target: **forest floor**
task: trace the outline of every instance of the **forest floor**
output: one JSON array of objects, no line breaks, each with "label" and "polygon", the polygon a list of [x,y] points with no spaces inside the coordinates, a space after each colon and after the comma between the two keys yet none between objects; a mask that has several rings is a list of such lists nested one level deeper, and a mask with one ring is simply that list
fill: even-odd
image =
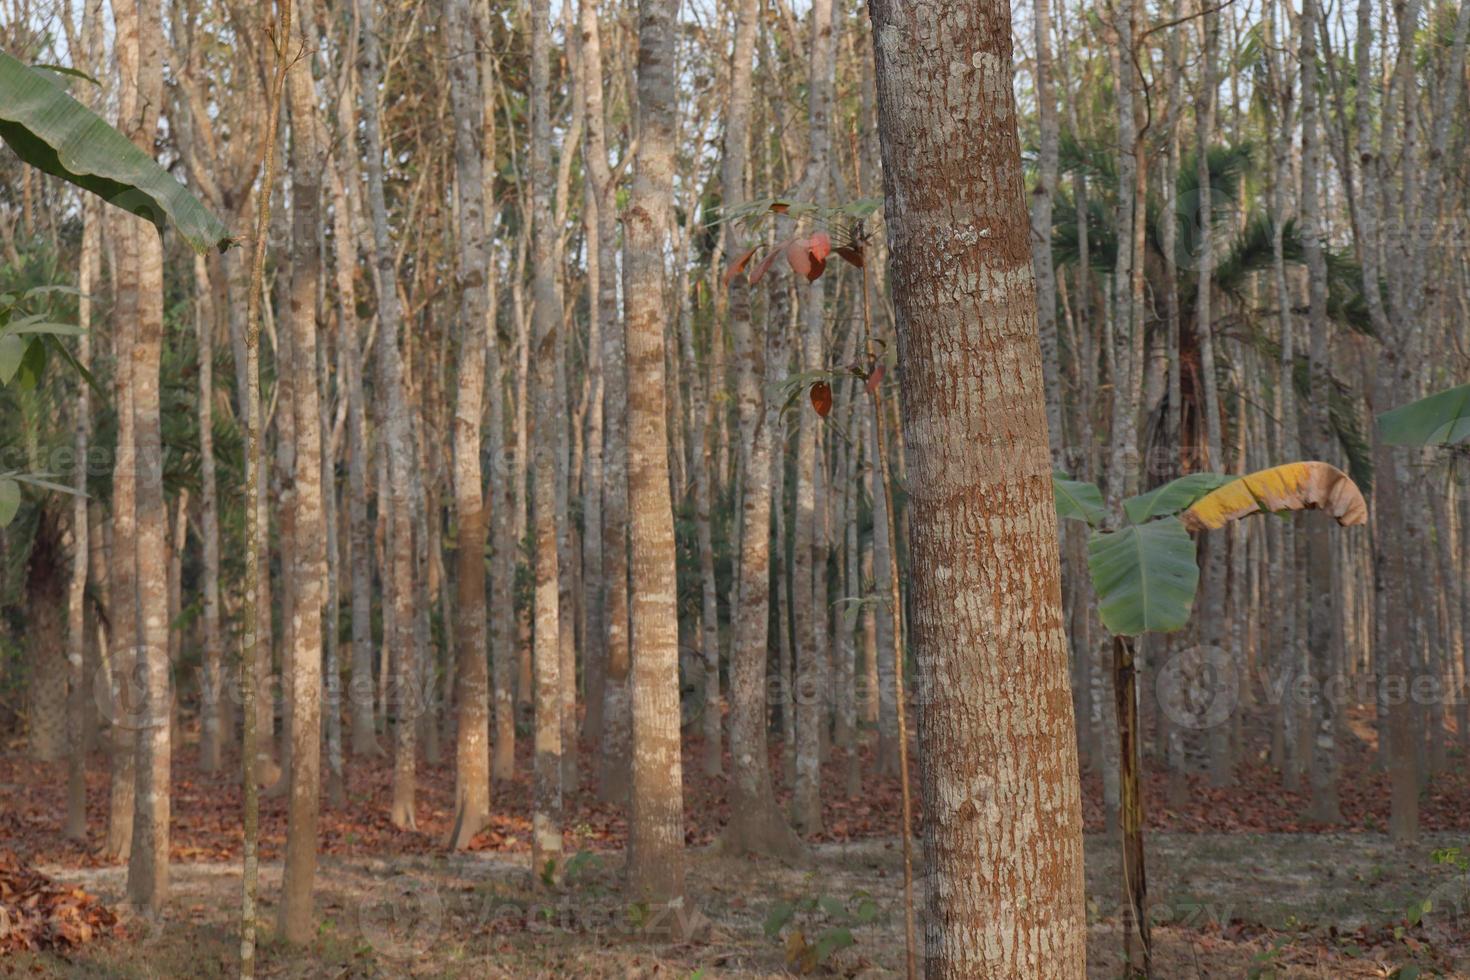
[{"label": "forest floor", "polygon": [[[842,800],[840,762],[829,768],[825,834],[812,837],[812,860],[799,867],[716,856],[707,848],[728,816],[722,781],[703,776],[696,742],[686,750],[691,941],[621,900],[618,882],[625,828],[618,810],[579,792],[567,806],[566,882],[551,891],[529,873],[529,780],[496,789],[494,822],[466,854],[446,854],[439,843],[452,818],[453,765],[419,765],[418,831],[398,831],[387,821],[389,763],[350,763],[345,805],[324,804],[318,889],[319,935],[311,948],[291,951],[273,939],[286,801],[270,794],[262,797],[262,977],[775,977],[799,971],[801,949],[850,935],[854,944],[824,958],[814,972],[858,978],[899,974],[904,956],[897,782],[865,774],[862,799]],[[1424,837],[1414,849],[1394,849],[1379,831],[1387,822],[1387,785],[1363,752],[1350,753],[1341,783],[1345,824],[1331,829],[1301,822],[1306,797],[1281,791],[1279,776],[1263,765],[1243,765],[1235,787],[1214,790],[1193,779],[1185,805],[1165,808],[1164,774],[1150,773],[1149,888],[1158,977],[1470,977],[1470,875],[1434,858],[1435,849],[1470,846],[1470,775],[1459,758],[1422,798]],[[124,916],[113,936],[68,951],[0,956],[0,976],[201,977],[229,975],[238,957],[239,797],[236,774],[200,775],[190,747],[174,760],[172,901],[162,929],[129,918],[122,904],[126,870],[63,838],[64,770],[37,765],[12,746],[0,753],[0,846],[62,881],[93,893]],[[1098,780],[1084,779],[1090,976],[1120,975],[1117,854],[1102,832]],[[89,763],[89,820],[95,838],[106,825],[106,759],[98,754]],[[763,928],[782,902],[801,907],[774,937]],[[592,786],[592,759],[583,754],[583,786]]]}]

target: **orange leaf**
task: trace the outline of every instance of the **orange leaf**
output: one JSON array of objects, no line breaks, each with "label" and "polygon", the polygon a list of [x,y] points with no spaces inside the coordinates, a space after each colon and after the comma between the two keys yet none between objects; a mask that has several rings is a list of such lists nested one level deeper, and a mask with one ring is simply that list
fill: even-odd
[{"label": "orange leaf", "polygon": [[820,261],[825,259],[832,251],[832,246],[829,234],[820,230],[809,238],[809,249],[813,259]]},{"label": "orange leaf", "polygon": [[826,382],[818,381],[811,386],[810,397],[813,407],[819,416],[825,418],[830,414],[833,404],[833,396],[831,388]]},{"label": "orange leaf", "polygon": [[740,275],[756,252],[756,247],[752,246],[739,255],[734,262],[732,262],[724,276],[724,284],[727,288],[736,276]]},{"label": "orange leaf", "polygon": [[866,389],[870,395],[875,394],[883,379],[886,372],[886,365],[879,363],[869,375],[866,384]]}]

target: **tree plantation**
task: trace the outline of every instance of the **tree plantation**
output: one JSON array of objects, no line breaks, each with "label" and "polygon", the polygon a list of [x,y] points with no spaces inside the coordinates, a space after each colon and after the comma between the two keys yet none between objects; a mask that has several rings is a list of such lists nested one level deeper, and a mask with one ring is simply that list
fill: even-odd
[{"label": "tree plantation", "polygon": [[1111,978],[1470,977],[1470,2],[1454,0],[436,0],[0,0],[0,974],[69,977]]}]

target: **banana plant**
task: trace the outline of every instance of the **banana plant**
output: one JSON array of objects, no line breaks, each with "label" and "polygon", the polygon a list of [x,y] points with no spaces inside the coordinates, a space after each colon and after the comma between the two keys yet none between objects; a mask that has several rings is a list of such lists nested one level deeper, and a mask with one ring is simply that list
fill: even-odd
[{"label": "banana plant", "polygon": [[1270,468],[1243,477],[1201,472],[1186,475],[1150,492],[1124,500],[1121,518],[1109,511],[1097,486],[1058,473],[1052,477],[1058,517],[1084,522],[1092,529],[1088,547],[1088,566],[1103,623],[1114,635],[1113,680],[1120,740],[1120,820],[1122,839],[1124,897],[1135,923],[1125,930],[1125,942],[1131,944],[1135,927],[1142,945],[1144,976],[1151,970],[1151,948],[1145,878],[1134,640],[1146,632],[1172,633],[1187,625],[1198,588],[1199,574],[1194,533],[1214,530],[1255,513],[1283,514],[1308,509],[1323,510],[1343,526],[1367,524],[1367,508],[1360,490],[1344,472],[1324,462],[1303,461]]},{"label": "banana plant", "polygon": [[1097,486],[1056,473],[1053,482],[1058,517],[1085,522],[1093,529],[1088,546],[1088,565],[1104,625],[1117,636],[1135,637],[1148,632],[1172,633],[1187,625],[1198,586],[1196,543],[1189,533],[1217,529],[1234,520],[1259,512],[1281,513],[1320,508],[1344,526],[1366,524],[1367,510],[1361,492],[1346,473],[1325,462],[1305,461],[1278,466],[1245,476],[1199,473],[1186,475],[1150,492],[1123,501],[1122,521],[1109,513]]},{"label": "banana plant", "polygon": [[1432,395],[1380,415],[1378,421],[1380,437],[1388,444],[1410,446],[1452,446],[1470,441],[1470,384],[1464,384]]},{"label": "banana plant", "polygon": [[[43,297],[60,292],[75,292],[68,287],[42,286],[19,293],[0,293],[0,387],[14,387],[23,393],[32,392],[39,386],[49,352],[58,352],[74,365],[88,384],[92,379],[74,359],[61,340],[82,333],[81,328],[74,324],[58,322],[43,309],[35,311]],[[13,471],[0,472],[0,529],[7,527],[15,518],[20,505],[22,483],[44,491],[75,493],[74,489],[52,481],[53,474]]]},{"label": "banana plant", "polygon": [[53,71],[32,68],[0,50],[0,136],[24,162],[98,196],[109,203],[151,221],[161,233],[170,220],[194,249],[202,253],[212,247],[224,252],[233,242],[226,227],[181,183],[141,149],[66,92]]}]

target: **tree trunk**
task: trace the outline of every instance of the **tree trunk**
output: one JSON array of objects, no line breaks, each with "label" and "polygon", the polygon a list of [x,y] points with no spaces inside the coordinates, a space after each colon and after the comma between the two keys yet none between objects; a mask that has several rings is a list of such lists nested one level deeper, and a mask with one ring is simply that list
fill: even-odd
[{"label": "tree trunk", "polygon": [[[1302,74],[1302,141],[1301,237],[1308,272],[1310,409],[1311,445],[1315,459],[1332,462],[1337,457],[1330,419],[1331,374],[1329,326],[1327,316],[1327,275],[1319,179],[1322,156],[1317,87],[1317,0],[1303,0],[1300,58]],[[1313,679],[1308,714],[1312,750],[1310,771],[1312,797],[1309,813],[1313,820],[1333,824],[1343,821],[1337,790],[1336,705],[1324,692],[1335,689],[1334,624],[1337,615],[1332,525],[1320,515],[1311,515],[1306,528],[1308,561],[1304,578],[1308,591],[1308,648]]]},{"label": "tree trunk", "polygon": [[[814,834],[822,831],[821,792],[821,740],[831,697],[826,668],[827,626],[827,540],[819,524],[817,502],[822,489],[824,460],[820,444],[820,417],[803,409],[798,415],[797,484],[793,528],[793,616],[796,628],[796,677],[793,706],[796,714],[796,766],[791,820],[799,833]],[[823,204],[829,184],[831,109],[835,54],[831,0],[814,0],[811,9],[811,31],[809,120],[809,151],[803,189],[815,202]],[[801,364],[806,373],[821,370],[825,365],[825,281],[820,278],[804,286]]]},{"label": "tree trunk", "polygon": [[[129,351],[136,472],[136,512],[135,541],[139,622],[137,655],[142,705],[137,719],[134,815],[127,892],[133,905],[150,918],[158,918],[168,897],[170,782],[170,715],[171,691],[167,582],[167,509],[164,493],[159,381],[163,338],[163,260],[161,236],[149,223],[135,218],[121,218],[125,226],[116,279],[118,293],[130,293],[136,333]],[[120,79],[120,126],[139,148],[151,156],[162,98],[162,32],[158,0],[118,0],[114,6]]]},{"label": "tree trunk", "polygon": [[378,341],[379,396],[386,402],[382,429],[389,466],[388,497],[379,501],[388,511],[392,528],[391,567],[392,635],[383,639],[394,655],[395,732],[391,816],[394,827],[415,829],[415,730],[418,713],[423,710],[418,668],[415,608],[412,497],[416,467],[404,387],[402,359],[398,347],[400,313],[395,252],[389,237],[384,186],[382,132],[377,100],[382,68],[374,0],[359,0],[358,8],[362,47],[361,98],[374,257],[377,273],[379,330]]},{"label": "tree trunk", "polygon": [[[292,247],[288,314],[292,359],[280,368],[292,372],[292,404],[279,409],[294,414],[294,539],[289,545],[293,599],[290,660],[290,735],[288,820],[279,922],[280,932],[289,944],[304,945],[316,936],[311,900],[317,859],[320,799],[322,624],[326,584],[321,415],[317,378],[317,299],[322,261],[319,249],[321,181],[325,158],[321,145],[314,84],[308,61],[287,74],[291,127]],[[299,42],[306,51],[315,42],[316,24],[312,0],[295,0]]]},{"label": "tree trunk", "polygon": [[459,207],[458,278],[461,295],[460,357],[456,376],[454,430],[454,494],[458,526],[456,620],[458,666],[456,768],[456,810],[448,845],[461,850],[488,824],[490,803],[489,690],[486,644],[485,569],[486,513],[480,463],[487,332],[487,283],[490,267],[485,211],[483,164],[484,102],[475,52],[480,27],[468,0],[451,0],[445,12],[446,40],[449,46],[450,95],[454,119],[455,185]]},{"label": "tree trunk", "polygon": [[533,378],[535,417],[532,424],[532,506],[534,515],[534,644],[535,776],[532,867],[535,874],[560,879],[562,848],[562,752],[561,629],[571,626],[560,622],[556,495],[557,415],[557,332],[562,329],[563,317],[554,264],[551,165],[549,0],[532,0],[531,112],[531,178],[533,198]]},{"label": "tree trunk", "polygon": [[[1010,8],[997,2],[899,4],[873,0],[873,15],[889,232],[912,501],[911,632],[918,676],[919,728],[928,884],[925,974],[932,977],[1083,977],[1085,954],[1080,798],[1063,626],[1041,357],[1036,337],[1035,298],[1013,94]],[[1027,690],[1027,698],[994,701],[993,691]],[[970,96],[956,101],[950,90],[959,83]],[[955,602],[966,595],[994,597],[994,601]],[[1002,903],[1015,914],[996,917]]]},{"label": "tree trunk", "polygon": [[684,839],[680,723],[678,615],[675,538],[669,480],[667,414],[665,409],[664,244],[671,217],[675,144],[675,21],[679,0],[639,0],[637,81],[638,143],[630,202],[625,216],[624,286],[628,384],[627,437],[632,639],[632,754],[627,875],[633,899],[676,909],[681,905],[684,887],[683,846]]}]

